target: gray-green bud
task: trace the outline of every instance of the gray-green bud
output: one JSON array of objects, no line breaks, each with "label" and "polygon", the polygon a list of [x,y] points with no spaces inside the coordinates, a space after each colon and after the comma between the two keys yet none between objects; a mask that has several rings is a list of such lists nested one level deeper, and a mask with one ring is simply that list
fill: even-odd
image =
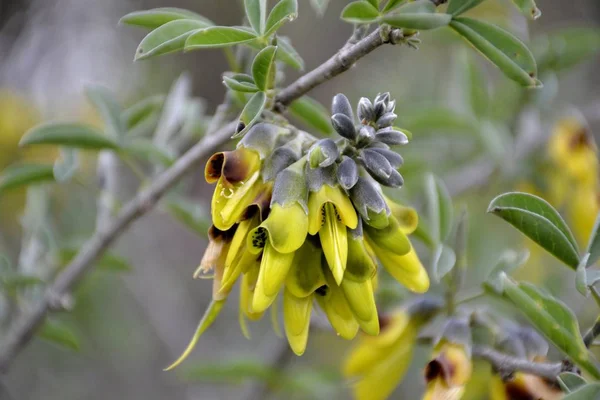
[{"label": "gray-green bud", "polygon": [[339,114],[334,114],[331,118],[333,128],[335,129],[338,134],[347,139],[354,141],[356,138],[356,130],[353,121],[348,116],[344,114],[338,113]]},{"label": "gray-green bud", "polygon": [[338,148],[336,144],[333,140],[329,139],[321,139],[314,144],[310,149],[308,153],[309,164],[311,168],[326,167],[331,165],[336,162],[339,156],[339,152]]},{"label": "gray-green bud", "polygon": [[353,159],[347,156],[343,156],[342,160],[337,169],[337,180],[341,187],[347,190],[351,189],[358,181],[358,167]]},{"label": "gray-green bud", "polygon": [[375,140],[382,142],[389,145],[403,145],[408,143],[408,137],[403,132],[397,131],[391,128],[385,128],[377,131],[375,135]]},{"label": "gray-green bud", "polygon": [[354,119],[352,108],[350,103],[348,99],[345,95],[340,93],[334,96],[332,102],[331,111],[332,109],[332,115],[341,114],[345,115],[353,121]]},{"label": "gray-green bud", "polygon": [[361,123],[375,120],[375,115],[374,108],[371,102],[368,98],[362,97],[359,101],[357,108],[357,115]]}]

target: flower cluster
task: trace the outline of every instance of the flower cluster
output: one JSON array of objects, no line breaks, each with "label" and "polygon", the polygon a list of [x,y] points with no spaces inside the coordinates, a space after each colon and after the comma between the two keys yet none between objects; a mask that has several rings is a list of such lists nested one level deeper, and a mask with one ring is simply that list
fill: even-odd
[{"label": "flower cluster", "polygon": [[[363,97],[357,107],[359,123],[355,123],[353,111],[347,98],[340,93],[333,98],[331,122],[341,138],[320,140],[293,127],[263,122],[252,127],[239,143],[236,150],[214,154],[206,165],[205,174],[208,182],[216,184],[211,206],[213,226],[209,232],[210,242],[196,274],[212,273],[214,277],[213,302],[223,302],[240,278],[240,318],[244,332],[246,319],[257,320],[282,293],[285,333],[292,349],[298,356],[305,351],[313,301],[323,310],[334,330],[343,338],[352,339],[359,329],[376,336],[380,329],[374,294],[377,267],[379,262],[400,282],[413,291],[422,293],[429,289],[429,278],[406,235],[416,228],[418,217],[414,210],[393,202],[383,194],[380,185],[399,187],[404,182],[397,169],[402,163],[402,157],[389,147],[408,143],[407,134],[393,127],[395,102],[386,93],[377,96],[373,102]],[[199,328],[200,333],[212,319],[220,307],[213,306]]]}]

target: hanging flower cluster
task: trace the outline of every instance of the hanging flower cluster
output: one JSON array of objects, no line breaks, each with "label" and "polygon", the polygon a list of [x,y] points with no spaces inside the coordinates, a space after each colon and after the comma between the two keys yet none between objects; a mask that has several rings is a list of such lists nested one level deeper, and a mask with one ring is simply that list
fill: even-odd
[{"label": "hanging flower cluster", "polygon": [[404,160],[390,146],[407,144],[408,139],[405,133],[393,127],[395,103],[386,92],[372,101],[362,97],[357,108],[359,123],[355,123],[352,107],[344,94],[335,95],[332,104],[332,125],[341,138],[318,140],[309,134],[291,127],[262,122],[252,127],[239,143],[236,150],[214,154],[206,165],[205,174],[207,182],[216,184],[211,206],[213,224],[209,233],[210,242],[196,274],[213,273],[213,302],[183,358],[188,354],[199,336],[213,320],[236,282],[240,280],[240,320],[243,332],[247,332],[246,319],[258,320],[282,293],[285,333],[295,354],[302,355],[306,346],[313,301],[323,310],[334,330],[343,338],[352,339],[360,328],[369,335],[377,335],[380,329],[374,294],[378,261],[396,279],[412,291],[422,293],[429,289],[429,278],[406,235],[416,228],[418,218],[415,210],[394,203],[382,194],[381,186],[400,187],[404,181],[397,170]]}]

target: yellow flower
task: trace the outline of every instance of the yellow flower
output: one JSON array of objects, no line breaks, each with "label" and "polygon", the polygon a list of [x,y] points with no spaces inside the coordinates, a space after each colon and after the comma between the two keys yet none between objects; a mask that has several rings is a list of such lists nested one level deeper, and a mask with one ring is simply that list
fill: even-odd
[{"label": "yellow flower", "polygon": [[527,374],[521,372],[517,372],[505,381],[498,375],[494,375],[490,383],[490,400],[509,400],[532,399],[555,400],[561,400],[565,395],[558,385],[550,382],[538,376]]},{"label": "yellow flower", "polygon": [[471,376],[472,372],[472,362],[463,345],[442,341],[434,351],[434,359],[430,361],[425,370],[425,378],[427,382],[427,388],[423,400],[457,400],[461,398],[465,390],[465,387]]},{"label": "yellow flower", "polygon": [[358,345],[354,347],[345,362],[343,371],[345,376],[357,380],[353,387],[354,397],[358,400],[383,400],[388,398],[402,379],[408,368],[412,359],[413,350],[418,331],[418,325],[405,310],[400,310],[381,321],[381,333],[377,336],[361,336]]},{"label": "yellow flower", "polygon": [[270,190],[270,184],[262,182],[260,178],[260,168],[262,163],[259,154],[252,150],[241,148],[233,151],[223,152],[214,154],[208,161],[205,168],[205,176],[207,183],[217,183],[211,203],[212,220],[215,227],[221,230],[228,230],[241,219],[248,206],[265,191]]},{"label": "yellow flower", "polygon": [[337,284],[341,284],[346,266],[348,254],[346,227],[353,229],[357,228],[358,218],[351,201],[338,186],[334,187],[324,184],[319,190],[310,194],[308,203],[309,213],[309,227],[308,232],[312,235],[319,234],[325,256],[330,267]]}]

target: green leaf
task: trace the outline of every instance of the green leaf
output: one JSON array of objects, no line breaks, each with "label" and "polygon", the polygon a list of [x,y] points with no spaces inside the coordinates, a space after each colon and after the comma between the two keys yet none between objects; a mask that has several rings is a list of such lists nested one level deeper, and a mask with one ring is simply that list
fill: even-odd
[{"label": "green leaf", "polygon": [[[97,269],[100,270],[114,272],[131,272],[133,269],[126,259],[111,253],[106,252],[95,263]],[[79,252],[79,248],[74,246],[67,247],[60,248],[60,258],[63,264],[66,265],[72,261]]]},{"label": "green leaf", "polygon": [[367,1],[354,1],[346,6],[343,10],[341,14],[341,18],[346,22],[362,24],[374,22],[379,16],[379,10]]},{"label": "green leaf", "polygon": [[393,10],[398,7],[402,5],[406,0],[388,0],[385,6],[382,11],[382,13],[386,13]]},{"label": "green leaf", "polygon": [[431,226],[431,232],[436,243],[444,242],[448,237],[452,229],[453,215],[453,207],[451,198],[447,189],[443,182],[438,178],[431,174],[426,177],[425,187],[427,200],[429,222]]},{"label": "green leaf", "polygon": [[559,71],[565,70],[573,67],[597,54],[600,50],[600,28],[576,27],[578,28],[568,28],[548,35],[536,38],[533,42],[532,46],[540,71],[550,70]]},{"label": "green leaf", "polygon": [[245,10],[249,21],[251,26],[257,34],[262,35],[265,29],[266,11],[267,4],[267,0],[244,0]]},{"label": "green leaf", "polygon": [[430,0],[419,0],[406,4],[400,7],[393,13],[383,15],[378,21],[384,22],[394,27],[407,29],[424,30],[436,29],[448,25],[452,19],[452,16],[448,14],[435,12],[435,6]]},{"label": "green leaf", "polygon": [[193,202],[183,198],[173,197],[166,202],[166,207],[173,217],[188,228],[202,237],[206,237],[211,224],[210,215],[206,213],[206,208],[197,202]]},{"label": "green leaf", "polygon": [[106,88],[98,86],[91,86],[86,89],[86,95],[91,103],[95,107],[103,121],[106,133],[114,138],[122,137],[126,132],[126,128],[121,116],[123,112],[121,105],[116,100],[114,97]]},{"label": "green leaf", "polygon": [[155,29],[171,21],[182,19],[192,19],[203,22],[207,25],[214,25],[210,20],[198,14],[188,10],[170,7],[164,7],[147,10],[133,12],[122,17],[119,23],[144,27],[146,28]]},{"label": "green leaf", "polygon": [[535,0],[511,0],[523,15],[532,20],[538,19],[542,14],[536,4]]},{"label": "green leaf", "polygon": [[315,100],[307,96],[304,96],[299,99],[292,102],[288,108],[291,114],[308,126],[327,136],[333,133],[333,129],[331,124],[329,111],[321,104]]},{"label": "green leaf", "polygon": [[501,278],[503,282],[504,294],[529,320],[537,329],[549,341],[577,364],[581,368],[595,378],[600,380],[600,372],[593,358],[586,347],[581,336],[578,323],[574,314],[565,304],[548,294],[543,293],[534,286],[525,282],[517,284],[503,274]]},{"label": "green leaf", "polygon": [[136,51],[135,60],[141,60],[156,56],[183,50],[185,46],[186,41],[189,36],[199,30],[210,26],[201,21],[193,20],[182,19],[173,21],[167,23],[154,30],[142,39]]},{"label": "green leaf", "polygon": [[47,319],[37,333],[38,337],[49,342],[53,343],[70,350],[79,351],[80,347],[80,341],[78,337],[74,332],[71,327],[60,321]]},{"label": "green leaf", "polygon": [[223,82],[226,87],[234,91],[241,92],[254,93],[260,90],[257,87],[254,83],[243,82],[239,81],[232,77],[227,76],[223,76]]},{"label": "green leaf", "polygon": [[483,286],[498,294],[503,294],[503,281],[501,278],[504,274],[508,274],[520,267],[526,263],[530,254],[526,249],[519,252],[512,250],[506,250],[502,252],[495,265],[488,274]]},{"label": "green leaf", "polygon": [[587,253],[581,259],[576,269],[576,288],[583,296],[587,297],[590,293],[590,289],[588,288],[587,275],[587,271],[586,269],[590,255],[591,254]]},{"label": "green leaf", "polygon": [[563,372],[556,378],[561,388],[565,393],[569,393],[574,391],[587,384],[586,380],[580,375],[570,372]]},{"label": "green leaf", "polygon": [[77,123],[46,123],[35,127],[28,131],[21,139],[20,146],[46,144],[91,149],[118,149],[119,145],[111,138],[94,128],[88,125]]},{"label": "green leaf", "polygon": [[122,113],[121,118],[124,122],[127,129],[130,131],[143,122],[160,111],[164,103],[165,99],[165,95],[154,95],[139,101],[127,109]]},{"label": "green leaf", "polygon": [[35,164],[15,164],[17,165],[12,165],[3,170],[0,176],[0,194],[8,190],[27,185],[51,181],[54,182],[54,177],[53,166],[49,165]]},{"label": "green leaf", "polygon": [[599,398],[600,394],[600,383],[592,383],[581,387],[562,398],[562,400],[595,400]]},{"label": "green leaf", "polygon": [[432,133],[437,134],[441,133],[445,134],[450,133],[454,133],[462,135],[472,136],[478,133],[480,129],[480,125],[476,119],[469,115],[462,114],[448,108],[438,107],[424,107],[412,111],[402,116],[401,125],[412,131],[418,132],[422,134]]},{"label": "green leaf", "polygon": [[243,128],[233,136],[235,138],[243,136],[252,126],[260,117],[262,112],[264,109],[266,104],[267,98],[266,94],[263,92],[258,92],[253,95],[245,106],[239,118],[238,126]]},{"label": "green leaf", "polygon": [[541,83],[537,78],[537,68],[535,60],[530,50],[525,46],[523,42],[508,32],[494,25],[481,21],[463,17],[453,19],[449,26],[454,30],[501,70],[506,76],[524,86],[529,87],[540,87]]},{"label": "green leaf", "polygon": [[456,263],[456,255],[453,249],[446,245],[442,244],[438,244],[434,252],[432,259],[432,269],[431,269],[434,281],[436,282],[440,282],[442,278],[448,274],[454,267]]},{"label": "green leaf", "polygon": [[175,158],[164,149],[159,147],[151,140],[142,138],[136,138],[136,139],[129,141],[124,145],[123,150],[125,153],[151,163],[157,163],[163,166],[168,167],[172,165],[175,161]]},{"label": "green leaf", "polygon": [[497,196],[490,204],[487,211],[497,215],[512,225],[564,263],[575,270],[580,262],[576,242],[568,227],[560,215],[551,205],[541,198],[527,193],[509,192]]},{"label": "green leaf", "polygon": [[287,64],[299,70],[303,70],[305,66],[304,61],[292,45],[288,37],[279,36],[277,40],[278,47],[277,56],[278,60],[282,61]]},{"label": "green leaf", "polygon": [[11,291],[15,291],[15,290],[33,286],[43,285],[46,283],[38,277],[29,275],[25,275],[14,273],[4,276],[0,276],[0,285],[6,290]]},{"label": "green leaf", "polygon": [[275,58],[277,50],[277,46],[267,46],[256,55],[252,64],[252,75],[256,85],[260,91],[266,91],[272,89],[274,85],[276,70]]},{"label": "green leaf", "polygon": [[480,4],[486,0],[450,0],[449,4],[447,8],[446,13],[450,14],[453,16],[457,16],[464,13]]},{"label": "green leaf", "polygon": [[274,6],[270,13],[266,22],[266,26],[264,36],[268,36],[276,32],[285,22],[289,21],[293,21],[297,16],[297,9],[298,7],[297,0],[281,0]]},{"label": "green leaf", "polygon": [[185,44],[185,51],[197,49],[210,48],[217,48],[231,46],[251,41],[257,38],[257,35],[241,27],[222,27],[212,27],[200,30],[189,36]]},{"label": "green leaf", "polygon": [[588,267],[596,263],[600,257],[600,213],[598,213],[595,224],[589,239],[586,251],[584,252],[590,254],[587,264]]},{"label": "green leaf", "polygon": [[79,166],[78,150],[73,148],[60,148],[61,158],[56,160],[53,169],[54,177],[57,182],[65,182],[71,179],[78,170]]}]

